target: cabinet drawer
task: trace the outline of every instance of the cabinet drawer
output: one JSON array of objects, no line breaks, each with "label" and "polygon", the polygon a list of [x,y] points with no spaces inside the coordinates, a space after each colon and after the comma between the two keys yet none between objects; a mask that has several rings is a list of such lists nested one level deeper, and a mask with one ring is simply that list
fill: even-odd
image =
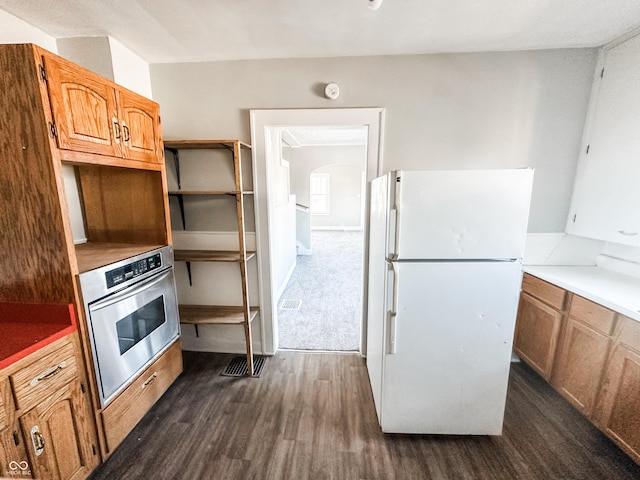
[{"label": "cabinet drawer", "polygon": [[567,291],[563,289],[531,275],[525,274],[523,277],[522,290],[530,295],[539,299],[551,306],[561,311],[565,310],[566,306]]},{"label": "cabinet drawer", "polygon": [[569,315],[597,331],[607,336],[611,336],[613,331],[615,316],[615,312],[582,297],[574,295],[571,304]]},{"label": "cabinet drawer", "polygon": [[163,355],[143,371],[141,375],[130,385],[111,403],[102,412],[102,417],[108,452],[112,452],[170,386],[182,371],[182,354],[179,340],[171,346]]},{"label": "cabinet drawer", "polygon": [[74,348],[72,343],[66,343],[64,346],[27,366],[10,376],[16,402],[16,407],[20,410],[26,411],[36,405],[47,396],[76,378],[78,374]]}]

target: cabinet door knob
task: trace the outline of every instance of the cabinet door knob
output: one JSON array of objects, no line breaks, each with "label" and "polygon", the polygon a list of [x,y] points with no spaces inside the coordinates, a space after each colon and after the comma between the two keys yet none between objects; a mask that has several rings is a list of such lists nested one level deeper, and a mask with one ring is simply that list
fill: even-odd
[{"label": "cabinet door knob", "polygon": [[112,118],[112,123],[113,133],[116,143],[119,143],[121,136],[120,125],[117,120],[114,116],[114,118]]},{"label": "cabinet door knob", "polygon": [[130,141],[130,133],[129,128],[123,121],[122,123],[123,137],[123,141],[126,143]]}]

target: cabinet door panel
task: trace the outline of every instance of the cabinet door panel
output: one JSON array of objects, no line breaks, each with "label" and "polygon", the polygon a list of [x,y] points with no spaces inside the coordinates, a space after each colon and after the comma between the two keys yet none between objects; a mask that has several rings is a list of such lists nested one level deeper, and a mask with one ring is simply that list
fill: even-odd
[{"label": "cabinet door panel", "polygon": [[33,470],[28,458],[24,440],[19,427],[17,419],[11,427],[0,431],[0,477],[5,478],[32,478]]},{"label": "cabinet door panel", "polygon": [[121,156],[120,140],[121,134],[121,127],[118,122],[115,93],[114,88],[100,77],[63,60],[47,57],[45,61],[47,72],[50,101],[57,132],[58,146],[62,149],[113,156]]},{"label": "cabinet door panel", "polygon": [[86,406],[78,381],[66,386],[25,414],[20,418],[23,434],[27,442],[27,447],[37,478],[74,479],[84,479],[96,463],[96,459],[92,452],[92,442],[84,427],[84,422],[89,421],[85,412]]},{"label": "cabinet door panel", "polygon": [[554,377],[554,385],[564,397],[568,399],[574,406],[590,417],[592,413],[604,367],[609,351],[611,339],[607,336],[594,330],[582,322],[570,317],[567,322],[565,333],[559,351],[556,373]]},{"label": "cabinet door panel", "polygon": [[126,149],[125,157],[132,159],[157,163],[161,160],[158,154],[158,128],[159,108],[157,104],[145,98],[126,91],[120,91],[118,95],[118,100],[122,122],[123,134],[123,139]]},{"label": "cabinet door panel", "polygon": [[619,344],[613,352],[605,380],[606,389],[602,403],[603,415],[602,426],[608,435],[637,462],[640,462],[640,401],[640,355],[623,344]]},{"label": "cabinet door panel", "polygon": [[519,307],[514,348],[517,354],[543,377],[548,380],[551,375],[562,318],[562,314],[536,299],[522,292]]},{"label": "cabinet door panel", "polygon": [[589,149],[583,153],[576,181],[576,191],[567,228],[568,233],[631,245],[640,245],[640,219],[636,213],[640,204],[640,191],[637,187],[637,179],[640,172],[640,164],[637,160],[640,153],[640,137],[637,133],[640,129],[640,37],[635,37],[605,52],[604,74],[594,85],[594,89],[599,89],[594,104],[590,106],[590,124],[586,139]]}]

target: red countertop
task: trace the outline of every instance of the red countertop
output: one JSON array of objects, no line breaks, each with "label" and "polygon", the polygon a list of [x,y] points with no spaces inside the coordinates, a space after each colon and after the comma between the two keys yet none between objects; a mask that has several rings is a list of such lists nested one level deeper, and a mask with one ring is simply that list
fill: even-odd
[{"label": "red countertop", "polygon": [[77,329],[76,315],[73,305],[53,304],[9,303],[0,302],[0,369],[4,368]]}]

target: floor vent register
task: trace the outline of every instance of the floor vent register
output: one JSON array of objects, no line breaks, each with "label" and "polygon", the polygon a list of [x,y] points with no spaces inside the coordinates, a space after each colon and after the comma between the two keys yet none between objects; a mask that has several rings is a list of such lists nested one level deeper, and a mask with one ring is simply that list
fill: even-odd
[{"label": "floor vent register", "polygon": [[[228,366],[223,371],[220,375],[225,376],[239,377],[248,376],[248,369],[246,356],[237,356],[232,358]],[[262,356],[254,355],[254,373],[251,377],[260,377],[264,370],[266,364],[267,356]]]}]

